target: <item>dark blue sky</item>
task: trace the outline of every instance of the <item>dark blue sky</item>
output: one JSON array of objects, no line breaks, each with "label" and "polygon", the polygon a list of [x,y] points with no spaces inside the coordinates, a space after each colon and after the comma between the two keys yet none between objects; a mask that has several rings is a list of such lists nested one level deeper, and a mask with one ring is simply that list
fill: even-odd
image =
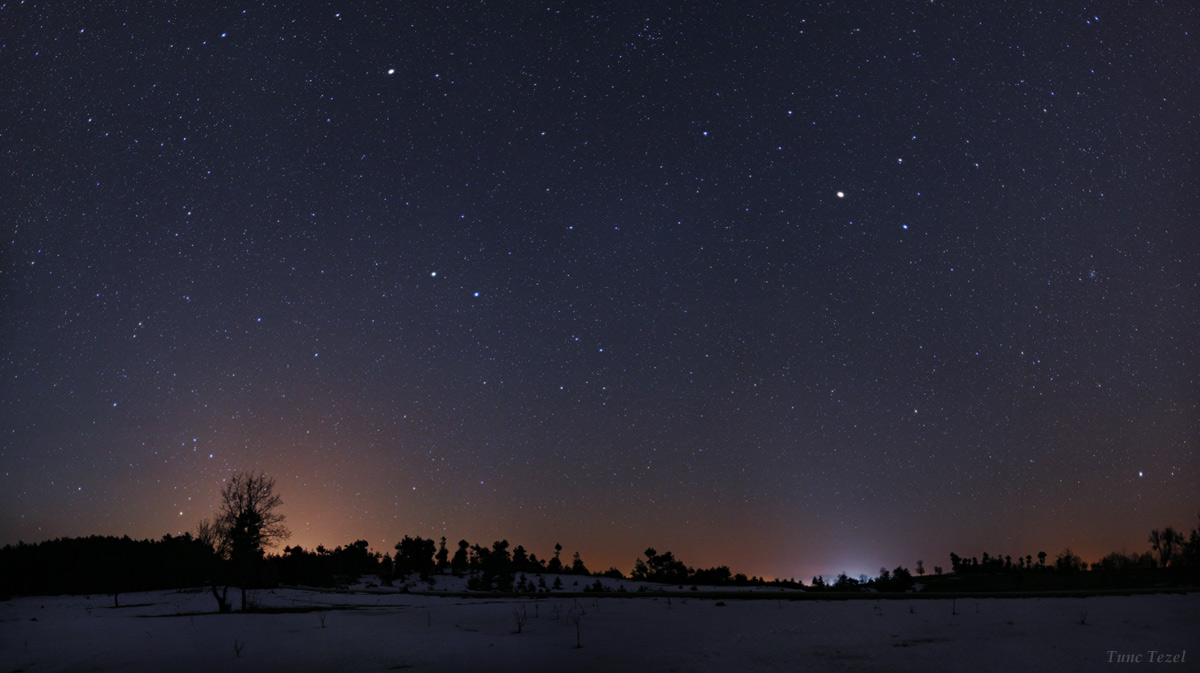
[{"label": "dark blue sky", "polygon": [[557,540],[595,566],[628,569],[646,546],[673,550],[684,562],[786,577],[947,561],[948,553],[1036,554],[1069,546],[1086,557],[1143,548],[1150,528],[1193,526],[1200,507],[1200,226],[1199,13],[1189,2],[1053,3],[973,7],[926,3],[538,3],[338,3],[85,6],[31,2],[0,5],[2,206],[5,241],[0,292],[0,543],[96,533],[153,536],[190,529],[211,510],[223,476],[252,467],[277,476],[296,544],[335,546],[362,537],[383,552],[404,534],[487,542],[505,537],[546,557]]}]

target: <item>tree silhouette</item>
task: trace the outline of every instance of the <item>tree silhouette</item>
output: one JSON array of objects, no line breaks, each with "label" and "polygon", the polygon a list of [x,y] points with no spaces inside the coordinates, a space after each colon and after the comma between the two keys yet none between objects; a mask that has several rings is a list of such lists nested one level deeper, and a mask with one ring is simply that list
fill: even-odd
[{"label": "tree silhouette", "polygon": [[531,570],[529,557],[525,548],[521,545],[517,545],[512,552],[512,563],[516,572],[525,572]]},{"label": "tree silhouette", "polygon": [[910,571],[902,566],[899,566],[892,571],[892,590],[907,590],[913,586],[914,580]]},{"label": "tree silhouette", "polygon": [[1180,563],[1185,567],[1194,571],[1200,568],[1200,526],[1192,530],[1187,540],[1184,544],[1180,552]]},{"label": "tree silhouette", "polygon": [[470,545],[465,539],[461,539],[457,544],[457,548],[450,562],[450,565],[453,575],[461,577],[470,565],[469,551]]},{"label": "tree silhouette", "polygon": [[1083,562],[1080,557],[1072,552],[1071,548],[1066,548],[1056,557],[1055,564],[1056,571],[1071,573],[1083,570],[1084,566]]},{"label": "tree silhouette", "polygon": [[[248,607],[247,590],[256,585],[265,551],[288,537],[290,533],[284,524],[285,517],[280,510],[283,500],[275,491],[275,480],[261,473],[239,471],[234,473],[221,490],[218,512],[213,520],[201,520],[196,537],[212,547],[218,558],[228,562],[227,580],[232,579],[241,591],[243,611]],[[221,611],[228,611],[229,607],[224,593],[218,595],[215,577],[211,588]]]},{"label": "tree silhouette", "polygon": [[[726,566],[718,566],[707,569],[698,569],[692,574],[691,581],[696,584],[718,585],[730,583],[733,579],[732,571]],[[745,581],[745,576],[741,575],[742,580]]]},{"label": "tree silhouette", "polygon": [[392,558],[388,554],[384,553],[379,559],[377,575],[384,586],[393,586],[394,571]]},{"label": "tree silhouette", "polygon": [[446,545],[446,537],[442,536],[439,542],[436,557],[436,566],[438,571],[441,572],[445,570],[449,565],[449,554]]},{"label": "tree silhouette", "polygon": [[1175,531],[1172,527],[1168,526],[1161,531],[1156,529],[1151,532],[1149,540],[1155,553],[1159,556],[1159,566],[1166,569],[1183,545],[1184,541],[1183,535]]},{"label": "tree silhouette", "polygon": [[561,573],[563,570],[563,566],[560,557],[562,549],[561,544],[556,543],[554,547],[555,551],[553,558],[547,563],[547,571],[553,573]]},{"label": "tree silhouette", "polygon": [[658,554],[654,548],[649,548],[644,552],[647,559],[644,563],[639,559],[635,565],[632,576],[637,579],[669,583],[682,583],[687,581],[693,571],[674,557],[673,553],[669,551]]},{"label": "tree silhouette", "polygon": [[395,574],[400,577],[406,577],[413,572],[418,573],[422,579],[427,579],[436,567],[434,556],[435,552],[435,542],[431,539],[426,539],[419,537],[413,538],[406,535],[402,540],[395,545],[394,570]]},{"label": "tree silhouette", "polygon": [[508,548],[510,543],[506,540],[494,541],[491,549],[475,546],[478,559],[478,574],[472,576],[468,582],[468,589],[491,591],[489,590],[511,591],[513,587],[514,577],[512,558]]}]

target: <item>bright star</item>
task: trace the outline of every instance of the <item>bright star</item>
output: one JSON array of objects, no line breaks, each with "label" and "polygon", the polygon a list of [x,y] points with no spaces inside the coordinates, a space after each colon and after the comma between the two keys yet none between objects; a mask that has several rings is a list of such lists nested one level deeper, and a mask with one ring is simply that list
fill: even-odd
[{"label": "bright star", "polygon": [[838,198],[844,198],[844,192],[840,191],[839,190],[836,194]]}]

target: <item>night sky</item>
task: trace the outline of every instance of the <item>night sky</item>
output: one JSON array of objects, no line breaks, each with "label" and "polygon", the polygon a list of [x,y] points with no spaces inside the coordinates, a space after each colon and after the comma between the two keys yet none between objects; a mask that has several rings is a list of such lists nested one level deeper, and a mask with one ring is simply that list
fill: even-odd
[{"label": "night sky", "polygon": [[546,558],[557,541],[597,570],[630,567],[648,545],[693,565],[807,580],[817,573],[877,574],[879,566],[948,565],[948,555],[1057,553],[1068,546],[1090,561],[1112,550],[1143,551],[1150,528],[1194,528],[1200,497],[1200,12],[1187,0],[1096,3],[616,2],[80,3],[0,3],[0,220],[4,224],[0,311],[0,543],[96,534],[153,537],[190,530],[213,511],[222,479],[241,468],[275,475],[295,544],[336,546],[361,538],[387,552],[403,534],[485,543],[504,537]]}]

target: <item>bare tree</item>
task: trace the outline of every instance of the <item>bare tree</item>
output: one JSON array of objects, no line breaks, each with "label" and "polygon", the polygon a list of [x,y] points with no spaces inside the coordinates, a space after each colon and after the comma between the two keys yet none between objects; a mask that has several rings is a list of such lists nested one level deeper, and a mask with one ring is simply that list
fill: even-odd
[{"label": "bare tree", "polygon": [[[261,473],[239,472],[234,473],[222,488],[218,512],[213,520],[201,520],[197,530],[197,538],[211,546],[218,558],[229,565],[241,593],[243,611],[247,606],[247,588],[252,585],[265,550],[286,539],[291,534],[284,525],[285,516],[281,513],[282,499],[275,490],[275,480]],[[229,609],[224,594],[218,594],[214,580],[213,591],[222,612]]]},{"label": "bare tree", "polygon": [[1159,557],[1160,567],[1166,568],[1175,557],[1185,541],[1182,535],[1169,526],[1160,531],[1156,529],[1151,532],[1148,540]]},{"label": "bare tree", "polygon": [[[230,605],[228,601],[228,582],[221,582],[226,578],[221,565],[226,561],[222,550],[225,545],[222,534],[217,530],[217,526],[212,519],[204,518],[197,524],[196,539],[208,548],[212,550],[213,554],[208,572],[211,589],[214,598],[218,604],[219,612],[225,613],[230,611]],[[218,584],[223,584],[223,588],[218,588]]]},{"label": "bare tree", "polygon": [[525,605],[522,605],[519,611],[514,608],[513,610],[516,626],[516,633],[521,634],[525,623],[527,622],[528,618],[527,610]]},{"label": "bare tree", "polygon": [[275,492],[275,480],[261,473],[245,472],[235,472],[222,489],[217,524],[225,530],[231,543],[239,542],[239,534],[246,542],[262,550],[276,545],[289,537],[291,532],[284,526],[285,516],[278,510],[282,505],[282,497]]}]

